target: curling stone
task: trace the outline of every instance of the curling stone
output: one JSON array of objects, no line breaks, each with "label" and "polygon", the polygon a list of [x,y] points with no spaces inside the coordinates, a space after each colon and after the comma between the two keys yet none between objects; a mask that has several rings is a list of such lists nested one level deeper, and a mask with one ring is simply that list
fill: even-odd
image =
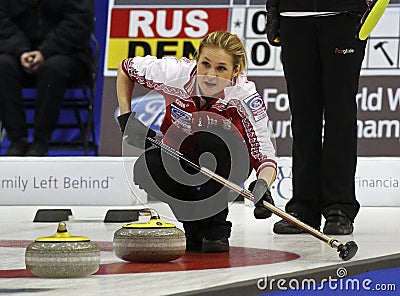
[{"label": "curling stone", "polygon": [[150,220],[146,223],[136,223],[124,224],[122,228],[118,230],[114,233],[113,246],[113,250],[116,256],[126,261],[133,262],[165,262],[175,260],[182,256],[185,252],[186,244],[185,233],[173,224],[163,222],[156,211],[152,209],[143,209],[138,213],[142,216],[151,216]]},{"label": "curling stone", "polygon": [[28,271],[40,277],[53,278],[71,278],[84,277],[94,273],[99,269],[100,259],[100,249],[96,243],[91,242],[89,238],[81,236],[71,236],[67,231],[65,222],[60,222],[56,233],[52,236],[38,238],[26,248],[25,257],[25,264]]}]

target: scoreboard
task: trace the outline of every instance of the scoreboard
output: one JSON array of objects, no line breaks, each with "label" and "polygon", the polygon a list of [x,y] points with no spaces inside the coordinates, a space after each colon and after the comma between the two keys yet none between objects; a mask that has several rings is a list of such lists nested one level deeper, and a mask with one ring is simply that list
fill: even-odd
[{"label": "scoreboard", "polygon": [[[193,58],[195,52],[201,39],[210,32],[218,30],[226,30],[236,34],[240,37],[245,45],[248,56],[248,76],[283,76],[279,47],[273,47],[268,44],[266,37],[266,14],[264,1],[206,1],[200,6],[197,1],[152,1],[151,5],[143,1],[127,1],[115,0],[109,2],[109,15],[106,54],[106,60],[104,72],[105,76],[115,76],[118,65],[121,60],[127,57],[153,55],[158,57],[169,56]],[[362,67],[362,75],[400,75],[400,4],[390,4],[379,23],[368,39],[365,58]]]}]

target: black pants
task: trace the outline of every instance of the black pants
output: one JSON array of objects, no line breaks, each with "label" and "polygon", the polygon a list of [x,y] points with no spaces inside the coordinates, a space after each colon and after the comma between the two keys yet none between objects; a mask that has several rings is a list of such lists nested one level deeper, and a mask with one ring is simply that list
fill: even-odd
[{"label": "black pants", "polygon": [[[227,221],[228,209],[228,202],[232,201],[237,198],[238,194],[232,192],[226,187],[200,173],[183,161],[179,161],[156,148],[145,151],[137,160],[134,167],[134,182],[151,196],[161,201],[168,203],[176,218],[182,222],[187,237],[199,240],[205,237],[209,239],[220,237],[230,237],[232,223]],[[232,147],[227,147],[223,141],[208,133],[202,132],[198,136],[195,146],[196,156],[189,159],[194,163],[198,164],[198,156],[208,152],[214,156],[208,160],[202,158],[201,165],[213,170],[219,175],[240,185],[249,176],[249,170],[235,173],[232,177],[231,170],[231,153]]]},{"label": "black pants", "polygon": [[286,204],[286,211],[294,211],[300,214],[306,222],[315,227],[319,227],[322,216],[332,209],[343,210],[353,221],[358,212],[359,204],[356,199],[354,178],[357,158],[357,127],[356,118],[357,108],[355,99],[358,89],[359,76],[366,43],[355,39],[355,29],[360,17],[349,14],[320,17],[281,17],[282,57],[292,116],[293,148],[293,198]]},{"label": "black pants", "polygon": [[31,75],[25,72],[21,66],[19,61],[16,57],[6,54],[0,54],[0,116],[9,138],[12,141],[27,137],[27,129],[25,111],[23,103],[22,92],[22,87],[33,87],[37,89],[34,124],[34,138],[38,140],[50,140],[53,131],[56,125],[64,96],[67,83],[79,82],[83,79],[87,79],[89,72],[83,63],[73,58],[62,55],[57,55],[46,59],[43,65],[38,69],[36,73]]}]

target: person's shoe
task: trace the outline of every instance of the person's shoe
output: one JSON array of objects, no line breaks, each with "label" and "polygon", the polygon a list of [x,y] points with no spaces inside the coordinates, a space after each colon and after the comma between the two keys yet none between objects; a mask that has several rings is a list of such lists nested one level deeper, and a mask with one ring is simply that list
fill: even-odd
[{"label": "person's shoe", "polygon": [[25,156],[27,149],[27,145],[28,145],[26,140],[18,140],[16,141],[12,141],[7,151],[6,156]]},{"label": "person's shoe", "polygon": [[[285,220],[282,219],[274,224],[273,231],[276,234],[300,234],[304,232],[302,229],[298,228]],[[301,219],[298,213],[294,212],[289,212],[290,215],[300,220],[302,220]]]},{"label": "person's shoe", "polygon": [[202,249],[202,242],[203,241],[190,238],[186,238],[186,251],[191,252],[191,251],[196,252],[200,252]]},{"label": "person's shoe", "polygon": [[30,144],[26,152],[26,156],[47,156],[48,154],[48,145],[47,141],[43,140],[36,140]]},{"label": "person's shoe", "polygon": [[220,238],[207,239],[205,238],[203,239],[201,251],[204,252],[229,252],[229,242],[228,238],[224,237],[220,237]]},{"label": "person's shoe", "polygon": [[352,234],[353,230],[354,230],[353,225],[353,224],[349,218],[345,213],[340,210],[339,210],[333,209],[335,210],[331,210],[327,213],[326,218],[325,224],[323,229],[323,233],[329,235],[347,235]]}]

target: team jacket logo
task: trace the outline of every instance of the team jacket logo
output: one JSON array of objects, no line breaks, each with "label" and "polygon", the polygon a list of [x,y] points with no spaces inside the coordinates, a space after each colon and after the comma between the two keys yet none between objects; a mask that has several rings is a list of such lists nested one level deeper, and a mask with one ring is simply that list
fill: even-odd
[{"label": "team jacket logo", "polygon": [[176,125],[183,127],[185,129],[191,129],[192,118],[192,114],[185,111],[179,108],[172,103],[170,106],[170,109],[171,117]]},{"label": "team jacket logo", "polygon": [[260,97],[258,93],[251,96],[244,100],[247,106],[248,106],[252,113],[254,117],[255,121],[259,121],[267,116],[266,109],[263,99]]}]

